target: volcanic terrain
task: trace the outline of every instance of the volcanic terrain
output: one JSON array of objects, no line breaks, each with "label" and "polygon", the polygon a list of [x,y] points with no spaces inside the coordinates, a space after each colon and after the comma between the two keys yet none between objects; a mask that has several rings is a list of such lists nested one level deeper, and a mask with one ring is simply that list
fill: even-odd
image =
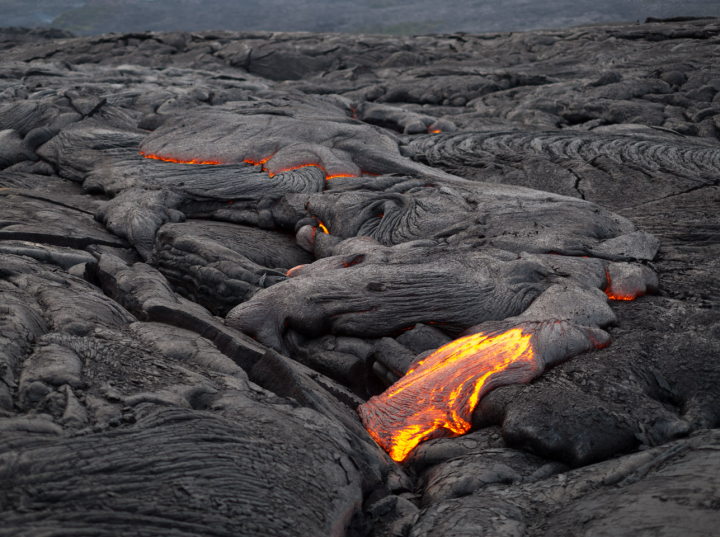
[{"label": "volcanic terrain", "polygon": [[720,526],[720,33],[720,19],[681,18],[520,33],[431,35],[414,37],[266,32],[136,33],[77,38],[58,30],[0,29],[0,536],[151,535],[439,536],[713,535]]}]

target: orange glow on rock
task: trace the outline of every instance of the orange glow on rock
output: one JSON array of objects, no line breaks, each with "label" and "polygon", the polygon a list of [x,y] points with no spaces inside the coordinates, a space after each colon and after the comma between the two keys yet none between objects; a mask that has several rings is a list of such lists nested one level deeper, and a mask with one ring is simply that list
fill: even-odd
[{"label": "orange glow on rock", "polygon": [[623,293],[613,288],[610,279],[609,271],[606,268],[607,285],[605,291],[606,294],[610,300],[623,301],[631,301],[636,299],[641,294],[633,294]]},{"label": "orange glow on rock", "polygon": [[438,134],[443,132],[440,130],[433,130],[428,132],[431,134]]},{"label": "orange glow on rock", "polygon": [[316,164],[303,164],[301,165],[284,168],[278,171],[274,172],[267,171],[271,178],[278,174],[278,173],[282,173],[299,169],[307,167],[316,167],[323,171],[326,176],[327,181],[327,174],[325,170],[320,166]]},{"label": "orange glow on rock", "polygon": [[611,293],[607,293],[610,300],[629,301],[631,301],[638,297],[633,296],[629,296],[615,295]]},{"label": "orange glow on rock", "polygon": [[497,334],[479,333],[456,340],[441,348],[409,370],[407,374],[380,396],[374,397],[358,409],[361,419],[372,436],[390,455],[394,461],[403,461],[411,450],[422,441],[441,436],[456,436],[468,432],[471,427],[471,415],[477,404],[486,393],[499,385],[492,380],[500,373],[509,369],[528,369],[533,377],[539,367],[535,359],[533,347],[531,343],[532,333],[525,333],[520,327]]},{"label": "orange glow on rock", "polygon": [[307,265],[299,265],[292,268],[287,271],[286,276],[290,277],[294,277],[299,270],[300,270]]},{"label": "orange glow on rock", "polygon": [[265,163],[270,160],[271,156],[266,158],[259,161],[255,161],[251,159],[245,159],[244,162],[251,165],[260,166],[264,166]]},{"label": "orange glow on rock", "polygon": [[326,180],[341,177],[357,177],[352,174],[340,174],[328,175],[326,170],[318,164],[314,163],[303,164],[282,169],[274,172],[270,172],[265,165],[272,157],[272,155],[259,161],[248,159],[243,160],[245,163],[257,166],[261,166],[262,170],[267,172],[271,178],[278,174],[306,167],[316,167],[323,171]]},{"label": "orange glow on rock", "polygon": [[207,161],[195,159],[187,160],[178,159],[171,157],[166,157],[152,154],[148,154],[141,151],[140,153],[144,158],[176,163],[186,164],[205,165],[220,165],[224,163],[217,161]]},{"label": "orange glow on rock", "polygon": [[329,234],[329,232],[325,225],[320,221],[318,221],[318,224],[321,229],[325,234]]},{"label": "orange glow on rock", "polygon": [[[264,165],[274,156],[272,155],[261,160],[257,161],[253,159],[244,159],[243,162],[255,166],[260,166],[262,170],[267,172],[271,178],[280,173],[291,171],[306,167],[316,167],[323,171],[326,180],[344,177],[357,177],[356,175],[343,173],[328,175],[326,170],[318,164],[314,163],[303,164],[282,169],[271,173]],[[225,163],[219,161],[195,159],[186,160],[152,154],[148,154],[141,151],[140,154],[145,158],[158,160],[168,162],[187,164],[220,165]],[[363,171],[363,175],[367,174]]]}]

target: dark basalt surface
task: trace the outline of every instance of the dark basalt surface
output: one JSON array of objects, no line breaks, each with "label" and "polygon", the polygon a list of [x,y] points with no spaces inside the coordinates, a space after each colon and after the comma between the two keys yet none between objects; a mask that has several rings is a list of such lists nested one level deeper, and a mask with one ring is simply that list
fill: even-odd
[{"label": "dark basalt surface", "polygon": [[[3,31],[0,70],[0,535],[296,535],[411,536],[504,535],[712,535],[720,524],[720,436],[720,210],[720,22],[702,19],[609,25],[511,34],[462,34],[407,37],[228,32],[111,34],[83,39],[52,32]],[[435,350],[462,336],[519,327],[538,326],[544,375],[509,373],[475,407],[469,434],[425,441],[395,464],[365,430],[357,412]]]}]

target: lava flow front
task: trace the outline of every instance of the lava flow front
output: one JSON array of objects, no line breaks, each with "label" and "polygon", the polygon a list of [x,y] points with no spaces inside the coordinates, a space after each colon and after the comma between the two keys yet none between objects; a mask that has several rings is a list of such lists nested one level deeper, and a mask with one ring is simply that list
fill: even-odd
[{"label": "lava flow front", "polygon": [[617,282],[611,281],[609,270],[606,268],[606,274],[607,282],[605,292],[610,300],[621,301],[631,301],[645,294],[644,285],[641,290],[637,285],[633,286],[634,281]]},{"label": "lava flow front", "polygon": [[460,338],[439,349],[409,370],[407,374],[380,396],[374,397],[357,409],[366,428],[379,445],[385,449],[394,461],[403,461],[411,450],[421,442],[434,438],[460,435],[469,431],[472,424],[472,413],[483,396],[495,388],[506,385],[529,382],[543,373],[546,365],[556,363],[582,352],[603,346],[609,342],[595,338],[584,329],[564,322],[544,323],[531,322],[511,329],[483,332]]}]

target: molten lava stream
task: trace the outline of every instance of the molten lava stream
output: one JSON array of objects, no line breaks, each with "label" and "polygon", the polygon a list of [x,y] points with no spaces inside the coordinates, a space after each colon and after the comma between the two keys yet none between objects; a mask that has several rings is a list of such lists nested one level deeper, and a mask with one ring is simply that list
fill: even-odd
[{"label": "molten lava stream", "polygon": [[398,462],[405,460],[409,452],[421,442],[434,438],[460,435],[470,431],[473,411],[484,395],[495,388],[509,384],[526,383],[541,375],[547,364],[555,364],[580,353],[609,344],[609,335],[586,327],[576,327],[564,321],[525,322],[519,327],[475,334],[458,339],[439,349],[418,364],[384,393],[371,399],[358,408],[358,413],[371,436]]},{"label": "molten lava stream", "polygon": [[525,334],[520,327],[497,334],[479,333],[456,340],[443,347],[422,361],[382,395],[374,397],[359,409],[360,416],[371,435],[390,455],[395,461],[402,461],[413,448],[422,441],[441,436],[456,436],[468,432],[471,426],[471,415],[480,399],[490,390],[499,385],[492,380],[501,372],[510,372],[514,383],[533,378],[539,366],[536,362],[531,342],[532,333]]}]

